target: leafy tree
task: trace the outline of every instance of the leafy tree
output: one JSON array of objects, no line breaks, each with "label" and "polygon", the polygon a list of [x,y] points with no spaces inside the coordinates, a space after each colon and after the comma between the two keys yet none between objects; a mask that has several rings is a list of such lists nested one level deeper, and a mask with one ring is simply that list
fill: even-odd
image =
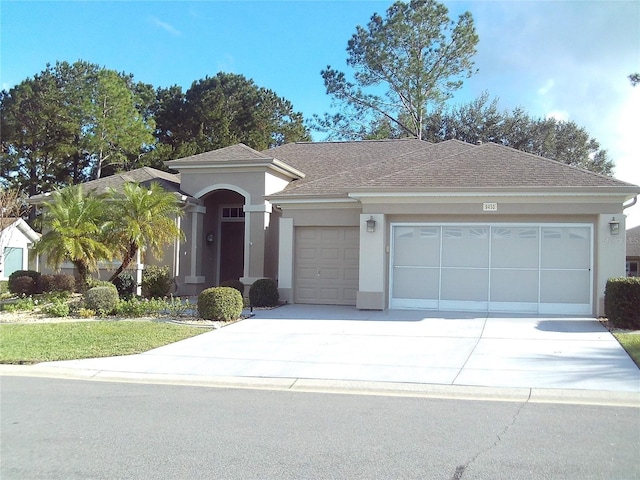
[{"label": "leafy tree", "polygon": [[256,86],[252,80],[248,80],[242,75],[219,73],[214,77],[208,77],[194,82],[184,94],[179,86],[158,90],[158,101],[155,112],[156,134],[159,144],[169,146],[158,153],[163,156],[168,154],[172,158],[196,154],[241,142],[255,149],[260,150],[294,141],[310,140],[310,136],[304,125],[302,115],[294,111],[291,103],[270,90]]},{"label": "leafy tree", "polygon": [[633,87],[634,86],[635,88],[636,85],[640,84],[640,73],[635,73],[628,76],[628,77]]},{"label": "leafy tree", "polygon": [[20,188],[31,196],[71,184],[76,184],[99,176],[103,167],[108,164],[126,166],[146,152],[153,143],[153,119],[149,116],[151,101],[156,94],[149,91],[149,86],[134,83],[132,77],[117,73],[87,62],[79,61],[72,64],[60,62],[25,80],[15,87],[0,94],[1,133],[0,176],[5,185]]},{"label": "leafy tree", "polygon": [[60,79],[52,68],[48,67],[45,71],[25,80],[9,91],[3,91],[0,95],[0,127],[2,148],[0,152],[0,173],[3,185],[17,188],[31,196],[65,184],[70,174],[70,170],[66,164],[59,160],[72,154],[71,144],[77,127],[72,114],[65,107],[65,91],[61,87]]},{"label": "leafy tree", "polygon": [[58,270],[64,261],[69,260],[74,264],[81,279],[86,284],[89,278],[90,272],[97,270],[98,261],[112,259],[112,251],[104,241],[105,202],[103,197],[96,195],[85,195],[81,185],[55,191],[51,196],[51,200],[43,203],[44,211],[44,216],[43,220],[45,232],[35,246],[36,252],[46,254],[47,264]]},{"label": "leafy tree", "polygon": [[109,281],[113,281],[125,269],[129,266],[136,257],[139,250],[145,253],[149,251],[158,259],[162,258],[163,248],[183,235],[175,221],[176,217],[182,214],[178,198],[173,193],[164,191],[157,183],[152,183],[148,189],[136,183],[129,182],[124,185],[121,191],[111,190],[110,195],[114,202],[110,206],[112,220],[105,223],[105,230],[112,249],[122,260],[121,264],[115,271]]},{"label": "leafy tree", "polygon": [[485,92],[477,99],[467,104],[446,110],[442,109],[430,117],[425,129],[424,138],[430,141],[435,142],[451,139],[456,139],[474,144],[482,142],[493,142],[555,160],[570,165],[611,176],[614,164],[608,157],[606,150],[602,150],[598,142],[590,136],[586,130],[572,121],[561,121],[551,118],[532,118],[519,107],[510,112],[499,110],[497,97],[489,101],[489,95]]},{"label": "leafy tree", "polygon": [[145,120],[141,112],[136,107],[136,99],[126,80],[119,74],[111,70],[101,69],[93,79],[89,91],[89,102],[82,128],[83,140],[83,145],[92,159],[93,178],[100,178],[103,166],[110,164],[115,165],[124,165],[127,160],[127,155],[137,155],[143,153],[145,146],[153,143],[154,139],[152,135],[153,120],[149,118]]},{"label": "leafy tree", "polygon": [[413,0],[407,3],[399,1],[388,8],[385,19],[375,12],[366,28],[358,26],[347,47],[347,64],[355,70],[353,82],[347,80],[346,74],[329,67],[321,72],[327,92],[336,104],[344,107],[341,113],[315,118],[316,127],[331,132],[333,138],[361,138],[369,136],[382,124],[421,139],[429,109],[435,111],[462,86],[462,79],[475,73],[472,60],[478,40],[471,14],[465,11],[455,23],[449,19],[447,7],[433,0]]}]

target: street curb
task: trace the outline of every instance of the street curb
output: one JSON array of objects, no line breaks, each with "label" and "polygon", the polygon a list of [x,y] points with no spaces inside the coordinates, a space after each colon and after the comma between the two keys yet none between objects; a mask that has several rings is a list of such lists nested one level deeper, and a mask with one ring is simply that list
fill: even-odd
[{"label": "street curb", "polygon": [[491,387],[408,383],[312,379],[261,377],[236,377],[156,374],[68,368],[36,365],[10,365],[0,364],[0,375],[112,382],[206,387],[275,390],[305,393],[314,393],[391,396],[460,400],[491,401],[560,404],[572,404],[640,408],[640,394],[632,392],[589,390]]}]

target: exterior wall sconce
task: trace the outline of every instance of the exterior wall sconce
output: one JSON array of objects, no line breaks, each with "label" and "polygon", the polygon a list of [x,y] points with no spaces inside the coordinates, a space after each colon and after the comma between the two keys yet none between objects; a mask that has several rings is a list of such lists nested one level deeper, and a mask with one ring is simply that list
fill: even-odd
[{"label": "exterior wall sconce", "polygon": [[215,237],[214,233],[210,232],[206,235],[205,239],[207,244],[207,245],[211,245],[214,243]]},{"label": "exterior wall sconce", "polygon": [[367,220],[366,221],[366,226],[367,232],[371,233],[375,232],[376,221],[374,220],[372,216],[369,216],[371,217]]},{"label": "exterior wall sconce", "polygon": [[615,217],[612,217],[612,219],[609,223],[610,231],[611,235],[617,235],[619,234],[620,222],[615,220]]}]

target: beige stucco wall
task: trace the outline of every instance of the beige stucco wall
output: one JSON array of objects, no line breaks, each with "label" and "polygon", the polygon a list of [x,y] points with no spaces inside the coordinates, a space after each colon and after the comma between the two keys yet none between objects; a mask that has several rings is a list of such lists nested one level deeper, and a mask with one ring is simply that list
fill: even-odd
[{"label": "beige stucco wall", "polygon": [[[623,277],[626,273],[626,248],[625,225],[625,215],[617,214],[604,214],[598,216],[595,231],[594,247],[595,253],[595,266],[594,279],[596,316],[605,316],[604,305],[604,295],[606,284],[608,279],[614,277]],[[617,235],[612,235],[609,224],[612,220],[619,221],[619,231]]]}]

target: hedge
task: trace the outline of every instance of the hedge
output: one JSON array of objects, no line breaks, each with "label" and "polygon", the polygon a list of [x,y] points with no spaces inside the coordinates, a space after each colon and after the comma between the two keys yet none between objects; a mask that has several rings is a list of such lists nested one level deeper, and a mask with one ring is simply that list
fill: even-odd
[{"label": "hedge", "polygon": [[607,282],[605,292],[605,314],[612,326],[619,328],[638,330],[640,329],[640,277],[621,277],[617,278],[610,278]]}]

